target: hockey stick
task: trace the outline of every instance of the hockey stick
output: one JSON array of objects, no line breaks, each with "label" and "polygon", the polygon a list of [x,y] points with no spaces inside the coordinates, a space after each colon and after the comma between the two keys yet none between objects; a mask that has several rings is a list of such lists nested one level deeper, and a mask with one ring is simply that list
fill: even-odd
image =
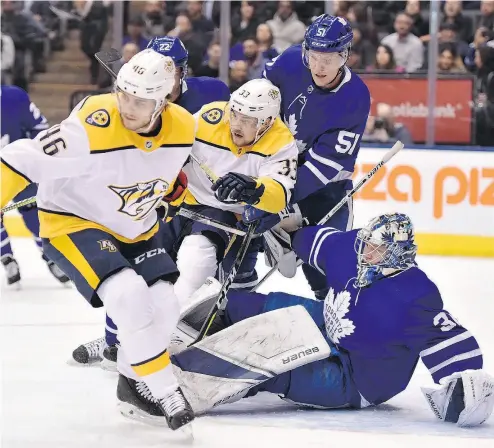
[{"label": "hockey stick", "polygon": [[254,234],[256,223],[252,222],[249,226],[245,236],[244,237],[234,262],[221,288],[216,302],[210,311],[200,330],[198,335],[191,345],[192,345],[201,340],[205,337],[217,315],[218,311],[225,309],[227,304],[227,293],[242,263]]},{"label": "hockey stick", "polygon": [[109,74],[112,78],[116,79],[117,75],[113,69],[108,65],[121,60],[122,57],[118,50],[112,48],[109,50],[105,50],[95,53],[95,57],[98,61]]},{"label": "hockey stick", "polygon": [[17,202],[16,202],[1,209],[2,214],[12,210],[14,210],[24,206],[29,205],[36,202],[36,196],[33,196]]},{"label": "hockey stick", "polygon": [[[386,163],[400,151],[404,147],[403,142],[397,141],[389,151],[385,154],[383,158],[366,176],[361,179],[353,189],[349,191],[346,196],[328,212],[316,225],[323,225],[332,218],[357,191],[361,189],[364,184]],[[255,291],[277,270],[278,264],[277,262],[260,281],[250,291]],[[304,263],[299,259],[297,262],[297,267]]]}]

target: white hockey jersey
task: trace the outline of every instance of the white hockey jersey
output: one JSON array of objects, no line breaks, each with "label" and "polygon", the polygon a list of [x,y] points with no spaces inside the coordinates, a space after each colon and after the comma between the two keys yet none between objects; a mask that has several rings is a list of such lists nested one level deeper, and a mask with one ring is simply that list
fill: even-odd
[{"label": "white hockey jersey", "polygon": [[[271,213],[277,213],[287,206],[296,180],[298,150],[293,136],[285,124],[278,117],[273,125],[254,145],[244,148],[238,148],[232,141],[229,124],[224,118],[226,102],[216,102],[205,105],[195,116],[197,121],[196,137],[192,152],[200,162],[206,165],[218,178],[232,172],[244,174],[256,178],[259,185],[263,184],[265,189],[260,201],[255,207]],[[244,205],[223,203],[217,200],[211,188],[211,181],[197,163],[191,161],[184,169],[188,179],[188,187],[189,193],[184,201],[192,205],[197,203],[236,213],[242,213]]]},{"label": "white hockey jersey", "polygon": [[193,116],[180,106],[171,104],[161,114],[161,129],[157,135],[143,135],[128,130],[122,125],[115,98],[111,93],[87,98],[77,106],[65,121],[41,133],[33,140],[25,139],[14,142],[2,149],[1,179],[2,187],[2,207],[29,183],[34,182],[39,184],[37,200],[40,220],[40,237],[51,238],[88,228],[99,228],[111,234],[121,241],[132,242],[147,239],[158,230],[156,209],[162,198],[172,187],[179,172],[189,155],[194,141],[195,122]]}]

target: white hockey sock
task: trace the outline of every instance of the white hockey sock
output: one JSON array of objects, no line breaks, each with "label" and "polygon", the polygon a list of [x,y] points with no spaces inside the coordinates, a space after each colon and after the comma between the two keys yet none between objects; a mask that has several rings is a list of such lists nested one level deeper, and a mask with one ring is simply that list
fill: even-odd
[{"label": "white hockey sock", "polygon": [[187,301],[192,294],[204,284],[208,277],[214,277],[217,269],[216,247],[206,236],[197,234],[185,237],[177,256],[177,264],[180,274],[179,278],[175,284],[175,292],[182,308],[186,305]]},{"label": "white hockey sock", "polygon": [[178,303],[171,284],[161,281],[149,288],[143,278],[130,269],[126,269],[104,281],[98,290],[98,294],[106,306],[108,314],[119,328],[119,337],[121,344],[118,362],[119,371],[126,376],[144,381],[156,398],[162,398],[177,388],[178,384],[173,374],[172,368],[167,350],[171,335],[178,323],[179,313]]}]

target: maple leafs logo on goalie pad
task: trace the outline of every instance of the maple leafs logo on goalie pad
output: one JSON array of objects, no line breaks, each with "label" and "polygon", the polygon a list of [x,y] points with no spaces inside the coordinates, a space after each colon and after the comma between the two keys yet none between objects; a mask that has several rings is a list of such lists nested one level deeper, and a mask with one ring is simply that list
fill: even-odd
[{"label": "maple leafs logo on goalie pad", "polygon": [[162,179],[156,179],[151,181],[140,183],[125,187],[121,187],[110,185],[109,188],[121,198],[122,204],[118,211],[126,214],[132,217],[136,220],[140,220],[145,219],[150,212],[157,207],[169,187],[168,183]]},{"label": "maple leafs logo on goalie pad", "polygon": [[336,294],[333,288],[330,289],[325,299],[324,308],[324,318],[326,331],[327,335],[333,343],[338,344],[341,339],[352,334],[356,328],[350,319],[345,318],[345,316],[349,311],[351,296],[350,292],[346,291],[342,291]]}]

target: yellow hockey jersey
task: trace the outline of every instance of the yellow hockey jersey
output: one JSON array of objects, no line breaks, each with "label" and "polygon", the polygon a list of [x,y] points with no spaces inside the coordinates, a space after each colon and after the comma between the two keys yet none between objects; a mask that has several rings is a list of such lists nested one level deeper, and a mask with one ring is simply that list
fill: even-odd
[{"label": "yellow hockey jersey", "polygon": [[107,94],[89,97],[82,101],[63,122],[41,133],[34,140],[24,139],[13,142],[2,149],[1,180],[1,203],[2,207],[29,183],[34,182],[39,184],[37,199],[40,221],[40,237],[52,238],[87,228],[99,228],[112,234],[121,241],[132,242],[149,238],[157,229],[157,215],[155,210],[164,195],[171,189],[180,170],[189,156],[194,139],[195,123],[193,116],[179,105],[169,104],[161,115],[161,130],[157,136],[142,135],[128,130],[123,126],[114,94]]},{"label": "yellow hockey jersey", "polygon": [[[260,201],[255,207],[271,213],[277,213],[287,206],[296,180],[296,175],[298,151],[293,135],[278,116],[273,125],[255,144],[245,148],[238,148],[232,141],[229,124],[224,118],[227,102],[215,102],[206,105],[198,112],[194,116],[197,122],[196,138],[193,146],[192,153],[200,162],[208,167],[217,177],[221,177],[231,172],[236,172],[256,178],[259,185],[263,184],[265,189]],[[191,161],[184,169],[188,178],[188,189],[190,193],[185,200],[189,204],[201,204],[236,213],[242,213],[245,205],[219,202],[211,189],[211,181],[197,163]]]}]

